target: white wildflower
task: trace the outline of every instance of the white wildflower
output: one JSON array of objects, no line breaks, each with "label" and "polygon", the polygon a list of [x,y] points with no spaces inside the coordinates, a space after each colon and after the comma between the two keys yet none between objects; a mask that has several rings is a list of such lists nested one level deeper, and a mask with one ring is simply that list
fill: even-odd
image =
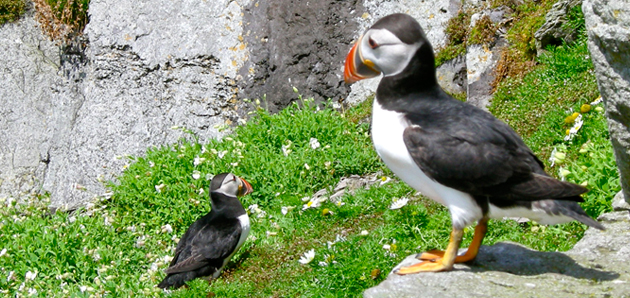
[{"label": "white wildflower", "polygon": [[199,195],[203,195],[205,192],[204,188],[203,187],[198,190]]},{"label": "white wildflower", "polygon": [[324,262],[325,261],[321,261],[317,264],[321,267],[325,267],[328,266],[328,263]]},{"label": "white wildflower", "polygon": [[143,234],[143,236],[138,237],[135,244],[135,247],[139,248],[144,247],[145,243],[145,238],[146,238]]},{"label": "white wildflower", "polygon": [[306,170],[310,170],[310,166],[306,163],[305,162],[304,166]]},{"label": "white wildflower", "polygon": [[37,271],[33,272],[29,271],[25,274],[25,280],[34,280],[36,277],[38,273]]},{"label": "white wildflower", "polygon": [[1,252],[0,250],[0,257],[4,256],[7,252],[7,250],[5,247],[4,250],[3,248]]},{"label": "white wildflower", "polygon": [[98,252],[94,252],[93,256],[92,257],[93,261],[97,262],[102,259],[99,253]]},{"label": "white wildflower", "polygon": [[251,213],[256,214],[257,218],[261,218],[265,216],[266,214],[266,212],[264,210],[260,209],[258,205],[257,204],[253,204],[248,207],[248,209],[250,212]]},{"label": "white wildflower", "polygon": [[15,276],[14,275],[15,272],[14,271],[10,271],[7,277],[7,283],[14,279]]},{"label": "white wildflower", "polygon": [[162,184],[156,185],[155,184],[155,189],[157,193],[161,193],[163,189],[164,189],[166,185],[163,182]]},{"label": "white wildflower", "polygon": [[327,197],[323,197],[323,196],[321,197],[313,198],[308,201],[308,203],[304,204],[302,210],[305,210],[311,208],[316,208],[320,206],[321,206],[321,204],[327,200]]},{"label": "white wildflower", "polygon": [[581,114],[577,116],[578,117],[574,120],[574,124],[569,131],[569,134],[563,139],[566,141],[573,139],[573,138],[577,133],[579,131],[583,124],[582,116]]},{"label": "white wildflower", "polygon": [[291,146],[291,143],[290,143],[286,145],[282,145],[282,150],[283,154],[285,157],[289,155],[289,154],[293,151],[288,148]]},{"label": "white wildflower", "polygon": [[366,230],[362,230],[360,233],[360,235],[365,236],[366,236],[370,233]]},{"label": "white wildflower", "polygon": [[229,152],[226,150],[222,151],[219,151],[217,154],[217,155],[221,160],[225,155],[226,154]]},{"label": "white wildflower", "polygon": [[398,198],[400,199],[394,198],[392,203],[389,208],[389,209],[393,210],[402,208],[403,207],[408,204],[409,199],[407,198]]},{"label": "white wildflower", "polygon": [[602,102],[603,100],[603,99],[600,95],[596,100],[590,103],[590,105],[596,105]]},{"label": "white wildflower", "polygon": [[288,206],[286,207],[281,207],[281,213],[284,215],[288,214],[288,212],[289,212],[295,208],[294,206]]},{"label": "white wildflower", "polygon": [[212,180],[214,177],[214,175],[210,174],[206,174],[205,179],[208,181]]},{"label": "white wildflower", "polygon": [[315,250],[313,249],[310,250],[304,253],[304,255],[300,257],[299,262],[302,264],[307,264],[311,262],[314,259],[315,255]]},{"label": "white wildflower", "polygon": [[33,288],[29,288],[28,290],[28,294],[29,296],[33,296],[37,294],[37,290]]},{"label": "white wildflower", "polygon": [[391,178],[389,177],[384,176],[380,178],[382,179],[381,180],[379,185],[381,185],[381,186],[391,181]]},{"label": "white wildflower", "polygon": [[572,174],[571,173],[570,171],[565,169],[561,167],[560,167],[558,171],[558,174],[562,181],[564,181],[568,175]]},{"label": "white wildflower", "polygon": [[311,138],[309,142],[310,147],[314,150],[320,147],[321,146],[319,142],[316,138]]},{"label": "white wildflower", "polygon": [[155,165],[156,164],[152,161],[149,161],[149,165],[152,169]]},{"label": "white wildflower", "polygon": [[194,180],[198,180],[201,176],[201,173],[199,171],[195,170],[194,169],[192,176],[192,177]]},{"label": "white wildflower", "polygon": [[165,224],[167,225],[163,225],[161,228],[162,233],[172,233],[173,231],[172,226],[170,224]]},{"label": "white wildflower", "polygon": [[203,163],[204,161],[205,163],[206,158],[200,157],[198,156],[194,158],[193,163],[194,166],[197,166]]}]

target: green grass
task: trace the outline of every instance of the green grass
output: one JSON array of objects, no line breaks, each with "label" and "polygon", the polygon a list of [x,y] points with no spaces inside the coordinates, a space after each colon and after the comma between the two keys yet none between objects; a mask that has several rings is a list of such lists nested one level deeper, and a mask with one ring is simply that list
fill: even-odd
[{"label": "green grass", "polygon": [[0,25],[5,24],[3,23],[14,21],[18,19],[25,11],[25,4],[24,0],[0,0]]},{"label": "green grass", "polygon": [[[177,143],[148,149],[144,156],[126,156],[128,164],[116,183],[111,183],[112,198],[69,213],[49,213],[45,196],[34,198],[26,204],[5,201],[0,204],[0,293],[7,296],[23,296],[35,290],[40,297],[141,296],[203,297],[210,292],[219,297],[358,297],[365,289],[381,282],[392,268],[408,255],[435,248],[445,248],[450,234],[450,216],[445,207],[419,196],[408,186],[394,178],[390,182],[344,195],[339,205],[326,201],[321,207],[302,210],[304,199],[320,189],[332,189],[342,176],[374,174],[393,176],[374,153],[368,131],[371,100],[343,112],[313,106],[309,99],[273,115],[258,107],[247,124],[236,128],[229,136],[202,144],[191,134]],[[583,35],[575,45],[555,48],[539,58],[539,64],[521,79],[506,80],[499,85],[490,110],[517,130],[546,164],[554,148],[566,156],[548,170],[556,176],[562,166],[567,180],[588,185],[590,190],[582,206],[593,217],[610,210],[610,200],[620,188],[603,112],[596,108],[582,114],[584,124],[571,141],[564,141],[567,124],[565,118],[599,96]],[[230,171],[247,179],[256,191],[241,200],[246,208],[255,204],[265,213],[250,212],[252,227],[250,237],[228,265],[223,275],[210,285],[200,280],[192,281],[189,288],[165,293],[154,286],[161,280],[177,240],[191,223],[210,209],[207,193],[211,174]],[[586,226],[575,222],[557,226],[541,226],[534,222],[519,224],[513,221],[491,221],[484,244],[491,245],[500,241],[514,241],[542,251],[564,251],[570,249],[583,235]],[[409,197],[408,205],[396,210],[389,210],[392,198]],[[297,260],[311,248],[317,253],[311,263],[304,265]],[[470,243],[473,229],[467,229],[462,247]],[[313,150],[310,144],[313,137],[321,146]],[[34,279],[26,280],[27,272],[38,272]],[[294,207],[285,216],[281,207]]]}]

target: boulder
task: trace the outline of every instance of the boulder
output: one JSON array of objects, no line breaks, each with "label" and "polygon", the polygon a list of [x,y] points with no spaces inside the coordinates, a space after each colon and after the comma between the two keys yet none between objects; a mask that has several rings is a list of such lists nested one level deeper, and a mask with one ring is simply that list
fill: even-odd
[{"label": "boulder", "polygon": [[[488,246],[482,246],[476,259],[471,264],[456,264],[454,271],[433,273],[422,273],[403,276],[392,273],[381,284],[365,291],[363,297],[368,298],[377,298],[394,297],[398,298],[425,297],[551,297],[626,297],[630,291],[630,273],[627,266],[627,257],[630,253],[630,217],[628,211],[605,214],[598,218],[607,229],[605,232],[589,228],[582,239],[568,252],[539,252],[515,243],[503,242]],[[419,262],[412,254],[392,270]]]},{"label": "boulder", "polygon": [[619,172],[623,195],[626,202],[630,203],[630,54],[630,3],[626,0],[605,1],[601,0],[585,0],[582,7],[585,18],[588,37],[588,46],[594,66],[596,76],[600,93],[604,101],[611,139]]}]

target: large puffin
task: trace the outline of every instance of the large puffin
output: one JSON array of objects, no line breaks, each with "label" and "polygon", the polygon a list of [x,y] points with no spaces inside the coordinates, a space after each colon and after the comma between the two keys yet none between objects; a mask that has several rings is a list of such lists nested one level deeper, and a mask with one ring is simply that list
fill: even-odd
[{"label": "large puffin", "polygon": [[217,174],[212,180],[210,188],[211,208],[210,212],[193,223],[181,238],[177,246],[174,257],[166,271],[167,275],[157,287],[164,288],[178,288],[182,286],[188,281],[201,277],[216,278],[220,275],[222,269],[245,241],[249,233],[250,227],[249,216],[237,197],[246,195],[252,192],[252,187],[247,181],[230,173]]},{"label": "large puffin", "polygon": [[[449,243],[445,251],[431,251],[417,255],[423,262],[397,270],[398,274],[452,270],[454,264],[474,260],[485,235],[489,218],[526,217],[543,224],[555,224],[577,220],[589,226],[603,230],[603,226],[589,217],[576,202],[582,202],[581,194],[588,190],[584,187],[552,178],[544,170],[544,165],[525,144],[513,129],[484,110],[452,98],[437,84],[433,49],[418,22],[407,14],[392,14],[379,20],[360,37],[347,56],[345,64],[344,77],[347,84],[384,74],[377,89],[373,107],[371,132],[375,149],[386,164],[399,178],[429,198],[448,207],[452,221],[452,230]],[[465,254],[458,255],[464,227],[477,223],[472,241]]]}]

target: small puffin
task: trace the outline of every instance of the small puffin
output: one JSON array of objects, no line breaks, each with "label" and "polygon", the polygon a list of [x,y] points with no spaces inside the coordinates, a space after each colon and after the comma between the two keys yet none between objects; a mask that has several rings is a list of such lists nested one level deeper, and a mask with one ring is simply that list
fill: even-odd
[{"label": "small puffin", "polygon": [[[345,61],[344,78],[347,84],[384,74],[377,89],[373,107],[371,131],[374,147],[383,161],[399,178],[429,198],[448,207],[451,215],[452,230],[446,251],[430,251],[418,255],[420,263],[398,269],[398,274],[452,270],[453,264],[474,260],[486,233],[488,218],[526,217],[543,224],[556,224],[576,220],[603,231],[603,226],[588,216],[576,202],[583,202],[581,195],[588,190],[580,185],[557,180],[546,173],[543,164],[513,129],[484,110],[452,98],[437,84],[433,49],[418,22],[407,14],[392,14],[379,20],[365,32],[351,49]],[[464,228],[477,223],[471,245],[463,255],[457,255]]]},{"label": "small puffin", "polygon": [[181,238],[176,248],[174,257],[166,271],[167,275],[157,286],[161,288],[178,288],[182,286],[188,281],[205,276],[209,280],[216,278],[220,275],[222,269],[245,241],[250,231],[250,224],[248,215],[238,198],[254,191],[247,181],[230,173],[217,174],[212,180],[210,188],[211,208],[210,212],[193,223]]}]

